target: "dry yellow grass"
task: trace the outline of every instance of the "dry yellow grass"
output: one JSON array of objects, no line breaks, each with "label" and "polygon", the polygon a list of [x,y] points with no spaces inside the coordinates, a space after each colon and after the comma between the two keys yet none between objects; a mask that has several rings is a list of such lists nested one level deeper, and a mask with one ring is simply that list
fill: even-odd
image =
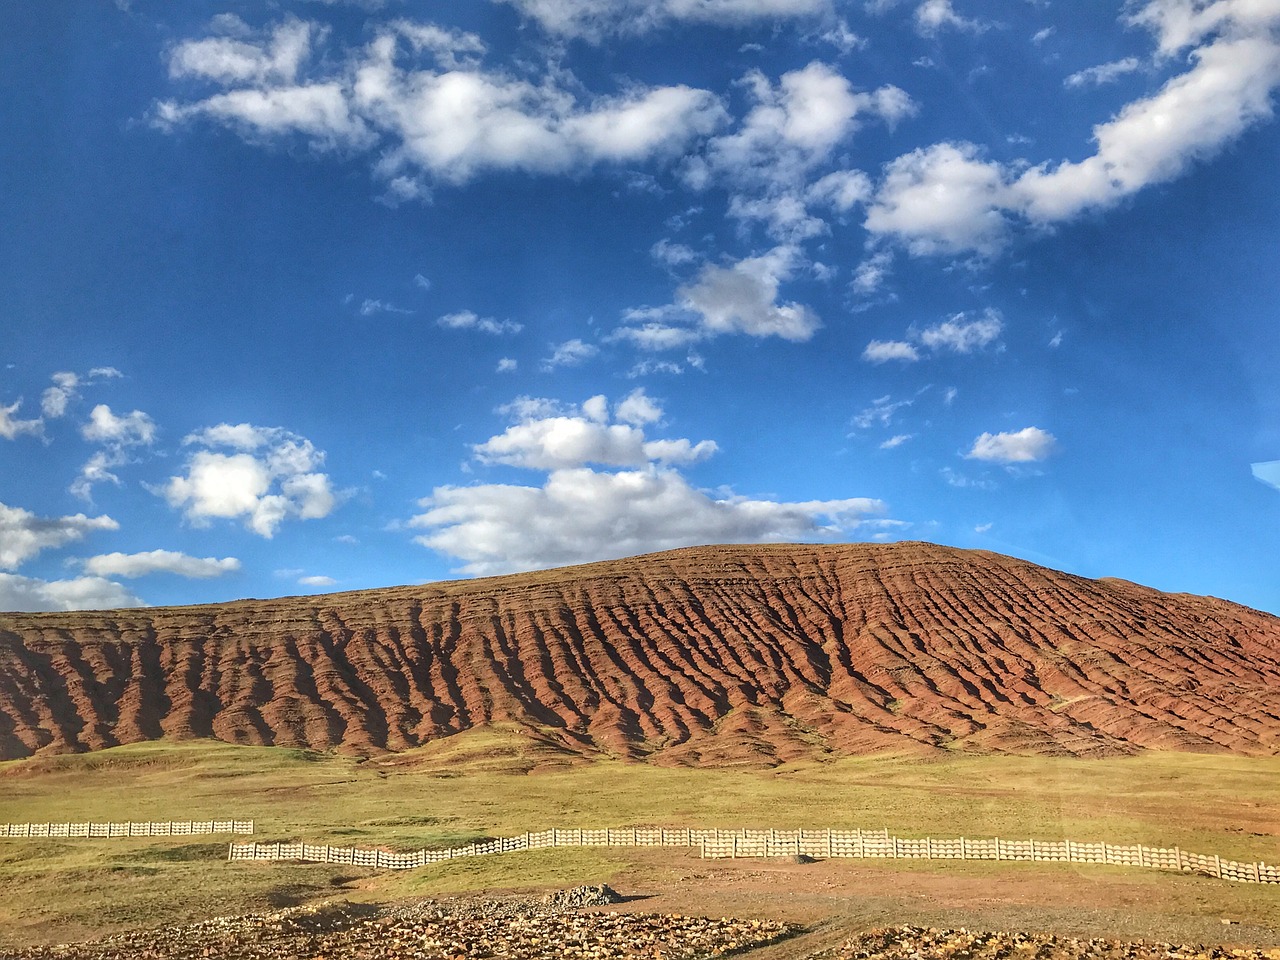
[{"label": "dry yellow grass", "polygon": [[[883,826],[900,835],[1035,837],[1172,845],[1243,860],[1280,861],[1280,759],[1161,753],[1106,760],[955,756],[880,756],[766,769],[687,769],[616,763],[536,767],[514,737],[497,729],[475,731],[411,753],[364,759],[278,748],[248,748],[212,742],[143,744],[78,756],[43,758],[0,764],[0,822],[252,817],[260,840],[293,839],[411,849],[557,826],[683,825],[696,826]],[[84,937],[105,931],[345,895],[373,899],[464,890],[547,887],[609,880],[653,859],[649,851],[569,850],[504,855],[391,876],[326,866],[227,864],[222,838],[173,839],[0,841],[0,946]],[[1198,888],[1206,913],[1233,911],[1247,918],[1280,917],[1280,890],[1216,883]],[[1013,865],[923,863],[857,865],[882,875],[886,894],[905,876],[1007,877]],[[1183,897],[1189,878],[1154,874],[1140,881],[1143,895],[1158,900],[1165,889]],[[664,862],[692,855],[671,851]]]}]

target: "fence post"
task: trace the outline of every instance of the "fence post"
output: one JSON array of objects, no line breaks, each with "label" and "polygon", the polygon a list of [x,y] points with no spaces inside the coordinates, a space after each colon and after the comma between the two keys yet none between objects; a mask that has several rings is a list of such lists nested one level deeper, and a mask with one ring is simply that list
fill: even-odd
[{"label": "fence post", "polygon": [[932,842],[931,837],[926,837],[926,855],[928,859],[933,859],[933,853]]},{"label": "fence post", "polygon": [[1215,854],[1214,856],[1215,864],[1215,874],[1220,880],[1222,876],[1221,860],[1220,856]]},{"label": "fence post", "polygon": [[962,860],[968,859],[967,844],[966,838],[962,836],[960,839],[961,855]]},{"label": "fence post", "polygon": [[827,828],[826,835],[826,854],[827,858],[832,858],[832,832],[831,828]]},{"label": "fence post", "polygon": [[1110,854],[1108,849],[1108,845],[1104,840],[1101,845],[1103,854],[1103,860],[1104,864],[1111,864]]},{"label": "fence post", "polygon": [[1183,864],[1183,854],[1180,848],[1175,845],[1174,851],[1177,864],[1177,868],[1180,872],[1184,869]]}]

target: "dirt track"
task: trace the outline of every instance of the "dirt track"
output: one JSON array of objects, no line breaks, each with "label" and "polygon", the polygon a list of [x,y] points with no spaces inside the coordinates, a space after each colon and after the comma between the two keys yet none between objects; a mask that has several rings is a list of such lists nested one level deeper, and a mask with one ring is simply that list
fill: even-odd
[{"label": "dirt track", "polygon": [[886,545],[706,547],[513,577],[304,598],[99,613],[0,614],[0,759],[162,738],[213,737],[230,742],[373,751],[402,749],[498,720],[516,723],[548,752],[572,759],[605,753],[671,764],[767,763],[798,757],[914,747],[1086,755],[1132,752],[1141,748],[1280,753],[1280,619],[1222,601],[1163,593],[1123,582],[1082,579],[995,554],[907,543]]}]

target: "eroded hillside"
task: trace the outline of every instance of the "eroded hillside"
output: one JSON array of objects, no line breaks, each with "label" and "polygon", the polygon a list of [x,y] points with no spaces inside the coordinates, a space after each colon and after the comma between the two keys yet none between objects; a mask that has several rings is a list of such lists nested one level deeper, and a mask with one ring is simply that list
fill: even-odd
[{"label": "eroded hillside", "polygon": [[1151,748],[1280,754],[1280,619],[1216,599],[1166,594],[1121,581],[1083,579],[1003,556],[914,543],[707,547],[517,576],[301,598],[91,613],[0,614],[0,758],[89,749],[162,737],[374,751],[406,749],[483,724],[504,722],[571,754],[620,755],[666,763],[766,763],[802,756],[908,747],[1092,754]]}]

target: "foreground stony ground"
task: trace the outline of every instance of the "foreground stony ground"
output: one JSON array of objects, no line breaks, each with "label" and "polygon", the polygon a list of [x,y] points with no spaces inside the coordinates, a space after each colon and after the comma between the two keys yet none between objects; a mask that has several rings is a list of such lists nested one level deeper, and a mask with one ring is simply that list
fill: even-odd
[{"label": "foreground stony ground", "polygon": [[432,901],[383,910],[344,903],[288,910],[272,914],[213,919],[196,924],[119,935],[93,942],[36,948],[0,955],[3,960],[286,960],[317,957],[336,960],[469,960],[476,958],[528,960],[651,958],[655,960],[692,960],[729,955],[783,938],[796,929],[779,921],[700,918],[670,915],[583,912],[576,908],[611,902],[610,891],[601,897],[591,888],[580,888],[539,899],[517,898],[440,903]]},{"label": "foreground stony ground", "polygon": [[580,887],[539,898],[524,897],[423,902],[387,908],[341,902],[264,914],[213,919],[195,924],[129,933],[91,942],[33,948],[0,955],[1,960],[292,960],[303,957],[336,960],[558,960],[569,957],[596,960],[693,960],[734,955],[773,957],[776,948],[799,960],[1280,960],[1280,949],[1208,947],[1036,934],[941,929],[904,926],[880,929],[858,935],[839,946],[812,951],[787,949],[789,938],[804,928],[774,920],[710,919],[667,914],[636,914],[596,910],[620,899],[607,887]]},{"label": "foreground stony ground", "polygon": [[1095,938],[1089,939],[1019,933],[948,930],[905,926],[868,932],[851,940],[834,953],[823,952],[823,960],[974,960],[1280,960],[1280,949],[1266,950],[1177,945],[1168,943],[1126,942]]}]

